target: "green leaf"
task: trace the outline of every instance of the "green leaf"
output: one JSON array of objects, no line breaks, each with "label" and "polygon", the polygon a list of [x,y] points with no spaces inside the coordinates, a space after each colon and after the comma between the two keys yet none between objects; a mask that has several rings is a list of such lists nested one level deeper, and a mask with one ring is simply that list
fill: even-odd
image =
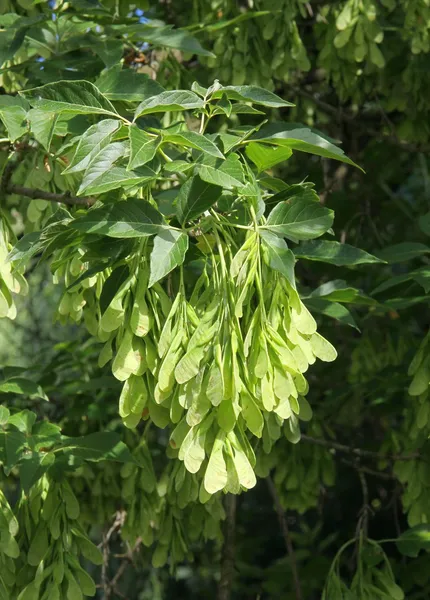
[{"label": "green leaf", "polygon": [[203,100],[197,96],[194,92],[183,90],[179,90],[175,91],[166,91],[149,98],[139,104],[135,112],[135,120],[140,116],[147,114],[160,112],[177,111],[190,110],[199,108],[203,108],[204,104]]},{"label": "green leaf", "polygon": [[357,289],[349,286],[344,280],[332,280],[320,286],[309,295],[308,298],[322,298],[333,302],[350,303],[369,305],[379,304],[372,298],[371,298]]},{"label": "green leaf", "polygon": [[220,98],[225,95],[228,99],[242,101],[246,101],[272,108],[291,107],[295,105],[284,100],[272,92],[256,86],[246,85],[241,86],[223,86],[213,94],[213,98]]},{"label": "green leaf", "polygon": [[43,249],[44,242],[40,240],[41,232],[31,232],[21,237],[11,250],[8,256],[8,260],[11,262],[16,262],[20,264],[24,264],[32,257]]},{"label": "green leaf", "polygon": [[27,112],[29,108],[28,103],[23,99],[16,96],[0,95],[0,118],[3,122],[7,130],[10,141],[14,142],[19,138],[26,133],[28,128],[26,118]]},{"label": "green leaf", "polygon": [[89,166],[94,159],[105,147],[109,145],[113,135],[120,128],[120,121],[115,119],[105,119],[92,126],[81,136],[73,158],[68,166],[63,172],[63,174],[76,172],[84,170]]},{"label": "green leaf", "polygon": [[413,557],[417,557],[421,549],[422,550],[430,551],[430,526],[427,524],[419,524],[404,532],[400,535],[396,543],[400,553],[406,556]]},{"label": "green leaf", "polygon": [[303,300],[307,308],[311,310],[311,312],[316,312],[332,318],[343,324],[350,326],[360,331],[353,317],[348,309],[341,304],[320,298],[308,298]]},{"label": "green leaf", "polygon": [[120,100],[130,102],[140,102],[144,99],[153,97],[165,91],[163,87],[143,73],[138,73],[132,69],[126,69],[114,68],[103,72],[97,81],[96,86],[103,95],[110,100]]},{"label": "green leaf", "polygon": [[198,174],[201,179],[206,182],[227,189],[242,188],[243,184],[238,180],[233,177],[227,173],[224,172],[220,169],[216,169],[212,167],[203,165],[199,169]]},{"label": "green leaf", "polygon": [[332,225],[334,218],[334,212],[317,202],[298,199],[298,200],[293,199],[278,203],[269,214],[266,224],[260,229],[266,229],[278,235],[297,240],[309,240],[323,235]]},{"label": "green leaf", "polygon": [[295,260],[294,255],[283,239],[268,231],[260,230],[260,235],[263,242],[263,256],[265,261],[268,266],[282,274],[294,289],[296,288],[295,281],[294,270]]},{"label": "green leaf", "polygon": [[19,470],[20,481],[25,493],[28,493],[30,489],[44,474],[55,461],[55,456],[53,452],[45,453],[33,453],[29,456],[27,455],[22,458]]},{"label": "green leaf", "polygon": [[337,266],[349,266],[368,263],[380,263],[384,261],[358,248],[337,242],[322,240],[314,240],[305,242],[301,244],[293,250],[296,257],[333,264]]},{"label": "green leaf", "polygon": [[28,410],[24,410],[10,416],[8,420],[8,424],[13,426],[23,433],[30,434],[32,430],[34,424],[36,420],[36,414],[33,412]]},{"label": "green leaf", "polygon": [[173,29],[172,26],[158,27],[147,25],[142,25],[129,28],[130,33],[138,33],[139,39],[151,43],[156,46],[178,49],[185,52],[202,56],[214,57],[213,53],[203,48],[198,40],[193,35],[186,31],[179,29]]},{"label": "green leaf", "polygon": [[382,250],[375,251],[375,255],[379,258],[391,264],[407,261],[422,255],[430,253],[430,247],[420,243],[408,242],[397,244],[383,248]]},{"label": "green leaf", "polygon": [[6,406],[2,405],[0,405],[0,426],[4,426],[7,422],[10,415],[10,411],[9,410]]},{"label": "green leaf", "polygon": [[176,230],[163,230],[154,239],[154,244],[150,260],[150,276],[148,286],[149,288],[165,276],[176,267],[184,263],[185,255],[188,249],[189,239],[187,234]]},{"label": "green leaf", "polygon": [[48,398],[41,387],[36,383],[28,379],[21,377],[16,377],[10,379],[7,381],[0,384],[0,392],[7,393],[18,394],[27,396],[31,398],[40,398],[48,401]]},{"label": "green leaf", "polygon": [[[93,179],[92,183],[88,183],[88,180],[84,178],[85,186],[83,189],[79,188],[78,193],[80,195],[85,192],[87,194],[101,194],[120,187],[131,187],[156,179],[156,173],[151,169],[145,166],[133,171],[129,171],[124,167],[114,166]],[[97,172],[97,166],[91,168],[91,176]]]},{"label": "green leaf", "polygon": [[201,215],[205,211],[215,204],[221,195],[222,189],[220,186],[205,182],[197,175],[186,181],[180,189],[176,201],[176,214],[179,221],[183,226],[188,221],[193,220]]},{"label": "green leaf", "polygon": [[335,159],[359,168],[356,164],[345,155],[342,149],[335,145],[317,131],[305,127],[299,124],[284,123],[273,123],[265,125],[250,137],[250,141],[265,141],[277,145],[321,156],[327,158]]},{"label": "green leaf", "polygon": [[49,83],[43,86],[20,92],[20,94],[29,101],[31,105],[43,111],[58,113],[87,114],[102,114],[118,116],[117,112],[108,99],[104,97],[96,87],[90,82],[80,80],[78,81],[60,81],[53,83]]},{"label": "green leaf", "polygon": [[172,133],[165,133],[163,137],[164,141],[168,143],[172,143],[181,146],[193,148],[215,157],[224,159],[225,158],[215,144],[204,135],[191,131],[186,132]]},{"label": "green leaf", "polygon": [[130,157],[127,170],[133,169],[147,163],[153,159],[160,144],[160,138],[150,135],[135,125],[129,126],[130,152]]},{"label": "green leaf", "polygon": [[[119,159],[126,155],[128,150],[127,145],[122,142],[114,142],[102,147],[98,153],[93,156],[91,162],[86,170],[80,186],[78,190],[78,194],[81,194],[90,189],[99,185],[103,186],[106,181],[110,181],[109,173],[113,172],[112,165]],[[104,177],[105,173],[108,177]]]},{"label": "green leaf", "polygon": [[27,436],[19,431],[12,430],[8,431],[0,431],[0,461],[3,465],[7,476],[10,471],[19,461],[22,455],[26,450],[27,446]]},{"label": "green leaf", "polygon": [[27,117],[30,124],[30,129],[36,140],[49,152],[52,139],[58,121],[59,115],[55,113],[50,113],[34,108],[28,111]]},{"label": "green leaf", "polygon": [[246,154],[251,161],[256,165],[259,172],[265,171],[284,161],[288,160],[292,154],[292,150],[288,147],[275,147],[268,145],[255,142],[247,144],[246,148]]},{"label": "green leaf", "polygon": [[108,69],[120,63],[123,56],[124,48],[122,40],[108,39],[101,39],[94,36],[91,40],[91,48],[102,60],[107,68]]},{"label": "green leaf", "polygon": [[104,235],[121,238],[144,237],[159,233],[165,225],[162,215],[150,204],[147,201],[139,199],[129,198],[127,200],[109,204],[99,208],[89,210],[87,214],[74,220],[70,224],[73,228],[86,233],[96,233],[100,235]]},{"label": "green leaf", "polygon": [[92,461],[110,460],[118,462],[135,462],[126,445],[122,442],[120,437],[117,433],[111,432],[97,432],[82,437],[70,438],[65,438],[64,442],[61,447],[62,452],[83,458]]}]

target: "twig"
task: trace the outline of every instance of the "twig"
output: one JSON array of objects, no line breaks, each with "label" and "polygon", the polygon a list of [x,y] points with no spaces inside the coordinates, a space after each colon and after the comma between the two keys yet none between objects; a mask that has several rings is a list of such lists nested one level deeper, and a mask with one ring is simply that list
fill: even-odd
[{"label": "twig", "polygon": [[401,461],[414,460],[421,457],[419,453],[415,453],[408,455],[390,455],[354,447],[348,446],[329,440],[317,438],[302,434],[300,439],[317,445],[362,457],[370,457],[384,460]]},{"label": "twig", "polygon": [[225,499],[226,520],[224,524],[224,542],[222,550],[221,570],[220,581],[218,587],[217,600],[230,600],[231,594],[231,590],[234,576],[235,550],[236,507],[236,496],[233,494],[228,494]]},{"label": "twig", "polygon": [[293,578],[296,600],[302,600],[303,596],[302,595],[301,584],[299,576],[296,558],[289,530],[284,510],[282,506],[274,482],[269,475],[266,479],[269,490],[274,501],[276,513],[277,513],[279,523],[289,557]]},{"label": "twig", "polygon": [[33,189],[18,185],[11,184],[7,186],[6,191],[9,194],[15,194],[28,197],[32,199],[39,199],[66,204],[71,206],[75,205],[79,205],[88,207],[94,204],[95,199],[90,197],[79,197],[71,195],[69,192],[61,193],[53,193],[38,189]]},{"label": "twig", "polygon": [[[396,480],[396,477],[393,475],[388,473],[376,471],[365,466],[360,465],[359,468],[362,472],[368,474],[373,475],[382,479],[391,480],[389,481]],[[357,465],[352,462],[342,458],[341,462],[353,468],[357,469]]]},{"label": "twig", "polygon": [[363,497],[363,503],[362,507],[359,521],[358,528],[362,530],[364,535],[366,539],[368,535],[368,518],[370,510],[369,501],[369,494],[368,490],[367,481],[363,472],[361,468],[358,467],[357,470],[361,485]]},{"label": "twig", "polygon": [[102,586],[104,594],[104,600],[109,600],[111,593],[111,589],[109,583],[107,572],[107,569],[109,561],[109,543],[107,534],[103,534],[103,540],[102,544],[103,550],[103,562],[101,572],[101,578]]}]

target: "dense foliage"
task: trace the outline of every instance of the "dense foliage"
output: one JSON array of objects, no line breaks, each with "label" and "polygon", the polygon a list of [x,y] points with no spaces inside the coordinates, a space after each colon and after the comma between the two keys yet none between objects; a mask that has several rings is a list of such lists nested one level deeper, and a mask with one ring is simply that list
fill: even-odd
[{"label": "dense foliage", "polygon": [[222,0],[131,5],[127,2],[82,0],[68,2],[15,0],[0,6],[0,80],[0,361],[0,600],[74,600],[89,596],[135,599],[157,598],[416,599],[429,597],[429,425],[430,339],[428,331],[429,252],[428,97],[429,9],[425,1],[335,2],[268,1],[239,3]]}]

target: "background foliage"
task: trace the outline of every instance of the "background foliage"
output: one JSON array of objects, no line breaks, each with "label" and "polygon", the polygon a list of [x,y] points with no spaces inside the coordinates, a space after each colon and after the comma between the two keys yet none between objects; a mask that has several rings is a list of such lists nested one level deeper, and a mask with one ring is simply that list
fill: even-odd
[{"label": "background foliage", "polygon": [[[28,295],[16,260],[16,319],[1,319],[1,461],[3,465],[0,528],[0,597],[39,598],[34,585],[44,576],[40,598],[53,600],[62,550],[68,543],[73,550],[63,593],[70,599],[95,592],[100,598],[285,598],[428,598],[429,592],[428,535],[429,370],[428,336],[429,247],[428,100],[430,8],[425,0],[370,2],[278,1],[275,11],[271,2],[177,1],[132,5],[127,2],[17,2],[2,2],[0,21],[1,93],[0,97],[2,186],[0,195],[3,229],[12,243],[53,223],[88,208],[67,204],[81,183],[79,172],[61,175],[75,148],[63,143],[78,138],[100,119],[93,114],[73,116],[28,105],[19,91],[62,80],[95,81],[122,116],[159,88],[189,90],[194,80],[206,88],[217,79],[225,86],[257,85],[270,90],[296,106],[263,107],[263,114],[229,112],[228,104],[207,123],[206,134],[238,133],[265,120],[299,122],[341,142],[346,155],[366,172],[350,165],[279,147],[283,161],[261,166],[267,196],[283,186],[313,180],[322,206],[334,211],[333,235],[295,245],[296,275],[302,300],[318,320],[318,330],[337,348],[338,357],[333,363],[317,362],[307,373],[313,418],[302,425],[301,441],[281,436],[257,463],[258,484],[252,490],[222,504],[222,493],[203,512],[167,486],[171,461],[165,461],[168,433],[147,422],[126,430],[117,412],[121,386],[108,366],[98,367],[99,345],[80,322],[79,305],[66,320],[66,308],[52,324],[64,290],[57,245],[54,258],[36,246],[26,264]],[[151,539],[170,538],[160,527],[167,512],[176,532],[165,566]],[[14,316],[8,296],[9,246],[0,247],[3,310]],[[165,149],[171,159],[190,162],[192,157],[176,139]],[[158,206],[171,207],[170,182],[157,182]],[[200,125],[189,106],[180,126],[198,133]],[[88,187],[84,195],[102,194],[115,201],[119,192]],[[167,111],[161,125],[166,131],[179,116]],[[176,164],[179,181],[188,176],[187,166]],[[60,194],[63,206],[46,199],[46,194]],[[16,246],[28,258],[29,245]],[[349,249],[346,243],[364,250],[367,255]],[[25,190],[42,190],[32,198]],[[153,119],[144,126],[159,127]]]}]

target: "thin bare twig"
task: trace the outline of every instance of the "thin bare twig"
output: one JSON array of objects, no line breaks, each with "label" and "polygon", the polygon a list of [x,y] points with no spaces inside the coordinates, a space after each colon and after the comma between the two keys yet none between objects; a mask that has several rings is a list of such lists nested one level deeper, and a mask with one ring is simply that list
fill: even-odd
[{"label": "thin bare twig", "polygon": [[293,578],[296,600],[303,600],[301,585],[299,576],[296,558],[289,530],[285,513],[280,501],[276,486],[269,475],[266,479],[268,487],[274,502],[279,523],[289,557]]},{"label": "thin bare twig", "polygon": [[224,542],[222,550],[221,569],[220,581],[218,587],[217,600],[230,600],[235,568],[235,540],[236,518],[236,496],[233,494],[228,494],[225,499],[226,519],[224,523]]},{"label": "thin bare twig", "polygon": [[[381,471],[381,472],[371,469],[365,466],[360,465],[358,468],[364,473],[372,475],[379,478],[392,481],[397,479],[394,475],[387,473]],[[357,469],[357,465],[352,462],[342,458],[341,462],[353,468]]]},{"label": "thin bare twig", "polygon": [[28,188],[23,186],[13,184],[9,184],[6,189],[7,194],[15,194],[27,197],[33,199],[38,199],[65,204],[70,206],[79,205],[88,207],[94,204],[95,199],[90,197],[77,197],[68,192],[62,193],[55,193],[44,191],[44,190]]},{"label": "thin bare twig", "polygon": [[331,440],[327,440],[318,438],[314,438],[308,435],[302,434],[301,439],[310,443],[339,451],[361,457],[369,457],[383,460],[400,461],[415,460],[421,457],[418,452],[408,455],[390,455],[359,448],[356,448],[335,442]]}]

